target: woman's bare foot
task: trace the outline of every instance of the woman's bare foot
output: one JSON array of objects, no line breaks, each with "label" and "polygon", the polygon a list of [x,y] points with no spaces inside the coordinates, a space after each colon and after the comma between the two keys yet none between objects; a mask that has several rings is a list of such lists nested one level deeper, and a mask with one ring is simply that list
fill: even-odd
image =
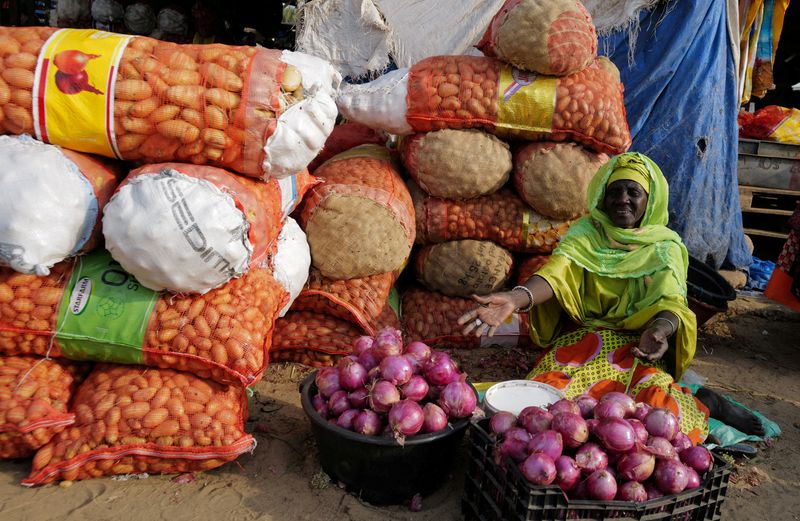
[{"label": "woman's bare foot", "polygon": [[695,395],[710,410],[710,416],[726,424],[731,426],[748,435],[763,436],[765,432],[764,428],[759,418],[749,411],[727,400],[714,391],[705,387],[701,387]]}]

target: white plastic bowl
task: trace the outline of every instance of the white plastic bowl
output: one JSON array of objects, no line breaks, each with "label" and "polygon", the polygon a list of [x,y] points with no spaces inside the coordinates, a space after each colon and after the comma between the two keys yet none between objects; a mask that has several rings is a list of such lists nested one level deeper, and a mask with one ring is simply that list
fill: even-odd
[{"label": "white plastic bowl", "polygon": [[483,405],[486,415],[490,416],[497,412],[506,411],[518,415],[525,407],[534,406],[545,407],[565,397],[558,389],[549,385],[530,380],[511,380],[495,384],[486,391],[484,398]]}]

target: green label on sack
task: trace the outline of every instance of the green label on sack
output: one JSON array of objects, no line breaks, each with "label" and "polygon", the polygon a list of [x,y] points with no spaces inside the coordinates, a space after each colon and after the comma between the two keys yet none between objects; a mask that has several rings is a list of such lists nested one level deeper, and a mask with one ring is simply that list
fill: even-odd
[{"label": "green label on sack", "polygon": [[139,364],[143,362],[142,346],[146,329],[159,293],[143,287],[133,276],[124,271],[108,252],[103,251],[79,258],[64,292],[60,306],[55,336],[65,356],[70,359],[101,361],[129,364]]}]

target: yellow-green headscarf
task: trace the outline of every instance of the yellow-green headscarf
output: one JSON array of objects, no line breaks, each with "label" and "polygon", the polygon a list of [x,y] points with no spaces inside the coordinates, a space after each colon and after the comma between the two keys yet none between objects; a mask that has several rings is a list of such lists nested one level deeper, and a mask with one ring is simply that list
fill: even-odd
[{"label": "yellow-green headscarf", "polygon": [[[669,369],[678,380],[694,357],[696,341],[696,317],[687,307],[686,280],[688,269],[688,253],[679,236],[668,228],[668,184],[658,166],[650,159],[640,153],[627,153],[614,157],[600,169],[590,183],[587,194],[587,204],[591,214],[579,220],[570,227],[549,261],[537,274],[546,280],[553,289],[556,299],[534,308],[530,314],[531,338],[540,345],[548,345],[558,332],[561,314],[564,313],[577,323],[630,331],[642,331],[658,313],[665,310],[675,313],[681,321],[675,336],[675,366]],[[616,227],[601,208],[606,188],[613,173],[618,169],[634,170],[649,193],[646,209],[638,228],[626,229]]]},{"label": "yellow-green headscarf", "polygon": [[[633,152],[616,156],[599,169],[590,183],[587,193],[587,205],[590,210],[590,215],[581,219],[571,226],[554,253],[565,256],[585,269],[602,276],[617,278],[632,278],[645,276],[665,268],[674,270],[679,278],[685,281],[688,270],[688,253],[678,234],[667,228],[669,192],[668,184],[663,174],[654,162],[642,154]],[[627,229],[616,227],[601,207],[609,179],[617,169],[635,170],[649,183],[644,187],[648,195],[647,207],[641,221],[639,228]],[[686,290],[684,281],[683,292],[685,296]]]}]

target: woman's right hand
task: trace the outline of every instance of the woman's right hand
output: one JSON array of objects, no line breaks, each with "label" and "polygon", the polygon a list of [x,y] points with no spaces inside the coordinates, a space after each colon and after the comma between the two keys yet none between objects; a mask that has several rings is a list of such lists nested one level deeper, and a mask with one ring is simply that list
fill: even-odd
[{"label": "woman's right hand", "polygon": [[462,331],[463,336],[473,335],[479,337],[485,334],[489,337],[493,336],[498,327],[506,321],[519,306],[512,291],[507,291],[481,296],[473,295],[473,299],[481,305],[462,315],[458,320],[458,324],[465,326]]}]

